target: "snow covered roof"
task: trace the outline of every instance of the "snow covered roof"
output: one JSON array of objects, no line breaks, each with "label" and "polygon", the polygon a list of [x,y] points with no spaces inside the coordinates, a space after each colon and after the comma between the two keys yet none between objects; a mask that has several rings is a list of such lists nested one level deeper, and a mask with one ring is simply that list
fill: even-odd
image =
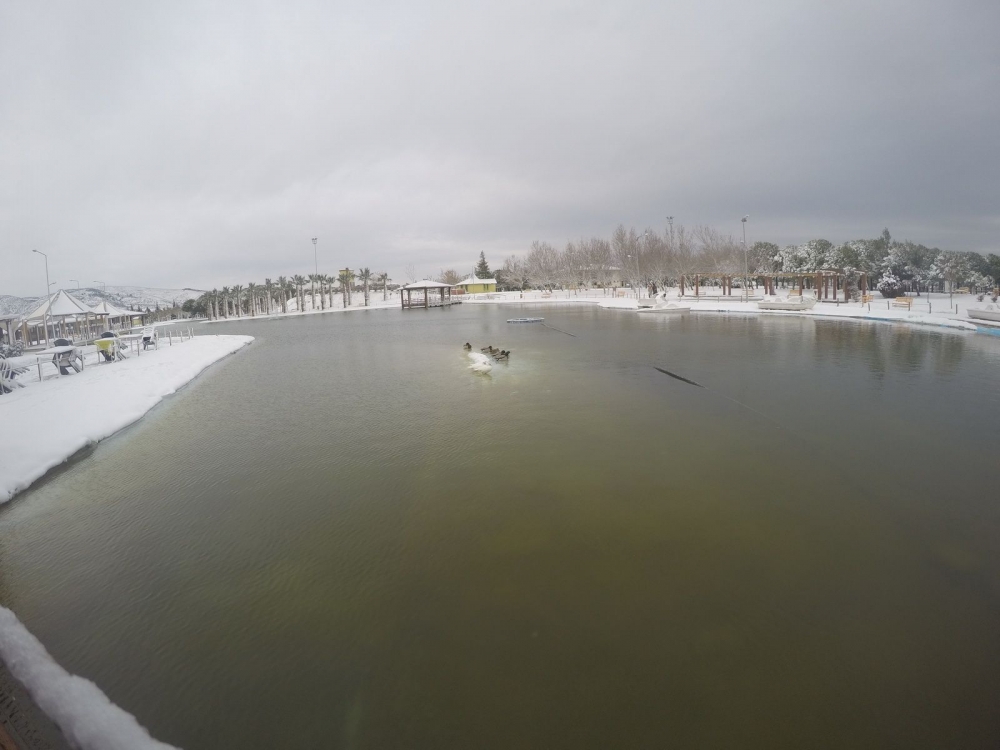
[{"label": "snow covered roof", "polygon": [[91,309],[64,290],[60,290],[44,301],[32,312],[24,317],[28,320],[40,320],[44,317],[64,317],[80,315],[95,314]]},{"label": "snow covered roof", "polygon": [[130,317],[133,313],[121,309],[113,305],[106,300],[101,300],[101,302],[90,308],[92,312],[98,315],[106,315],[112,318],[126,317]]},{"label": "snow covered roof", "polygon": [[425,280],[418,281],[404,286],[403,289],[410,290],[435,289],[446,288],[450,288],[452,285],[445,283],[433,281],[425,279]]},{"label": "snow covered roof", "polygon": [[455,286],[462,286],[480,284],[495,284],[498,282],[493,278],[478,278],[473,275],[459,282]]}]

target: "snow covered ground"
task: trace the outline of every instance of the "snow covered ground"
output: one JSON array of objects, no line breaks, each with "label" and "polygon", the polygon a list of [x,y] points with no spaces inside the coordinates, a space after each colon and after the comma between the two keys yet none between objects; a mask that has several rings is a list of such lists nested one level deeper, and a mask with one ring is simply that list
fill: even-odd
[{"label": "snow covered ground", "polygon": [[211,364],[253,341],[249,336],[196,336],[172,346],[161,340],[159,349],[112,364],[96,364],[94,356],[87,356],[87,365],[82,373],[59,377],[51,364],[42,370],[50,376],[39,382],[34,367],[18,378],[27,386],[0,397],[0,503],[4,503],[81,449],[111,435],[139,419],[164,398],[185,385]]},{"label": "snow covered ground", "polygon": [[[6,501],[83,448],[109,436],[141,418],[160,401],[198,376],[206,367],[254,341],[250,336],[199,336],[171,345],[161,340],[160,348],[113,364],[98,364],[92,351],[82,373],[61,377],[53,373],[40,381],[33,369],[19,377],[26,386],[0,398],[0,504]],[[73,747],[83,750],[169,750],[169,746],[153,739],[134,717],[112,703],[93,682],[66,672],[51,658],[42,644],[30,633],[10,610],[0,606],[0,658],[42,711],[53,720]]]},{"label": "snow covered ground", "polygon": [[[866,305],[858,303],[818,303],[811,310],[797,311],[761,311],[755,302],[742,302],[736,294],[729,298],[704,298],[697,301],[685,297],[683,304],[692,306],[692,312],[701,313],[713,312],[770,315],[791,315],[878,320],[974,331],[979,327],[990,327],[981,321],[974,321],[967,316],[968,309],[983,306],[974,295],[925,294],[920,297],[915,297],[910,310],[893,307],[890,300],[879,298]],[[547,294],[535,291],[471,295],[463,298],[464,303],[485,304],[593,304],[608,309],[636,310],[638,306],[635,296],[616,296],[599,289],[582,291],[557,290]],[[668,290],[668,299],[677,299],[677,289]]]}]

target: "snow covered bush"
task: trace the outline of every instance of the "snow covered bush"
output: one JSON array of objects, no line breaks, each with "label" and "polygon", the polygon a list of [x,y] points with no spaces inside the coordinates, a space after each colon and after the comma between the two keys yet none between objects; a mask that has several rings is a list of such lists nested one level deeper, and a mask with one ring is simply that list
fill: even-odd
[{"label": "snow covered bush", "polygon": [[877,283],[876,288],[884,298],[895,298],[904,294],[900,280],[890,271],[887,271]]},{"label": "snow covered bush", "polygon": [[8,358],[21,356],[23,352],[23,346],[22,342],[18,341],[11,345],[5,344],[0,344],[0,358]]}]

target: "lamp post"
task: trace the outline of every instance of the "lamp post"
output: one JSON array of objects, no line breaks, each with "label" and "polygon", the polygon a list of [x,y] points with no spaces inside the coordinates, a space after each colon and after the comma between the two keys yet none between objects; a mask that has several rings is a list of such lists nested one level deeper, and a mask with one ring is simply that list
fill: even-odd
[{"label": "lamp post", "polygon": [[[45,258],[45,264],[47,288],[46,298],[50,302],[49,296],[51,284],[49,282],[49,275],[47,261],[47,254],[37,250],[33,248],[32,252],[41,255]],[[43,313],[43,326],[45,330],[45,336],[46,346],[49,342],[48,331],[48,303],[47,301],[46,309]]]},{"label": "lamp post", "polygon": [[313,236],[312,241],[314,248],[314,257],[315,273],[318,277],[318,263],[317,246],[318,238]]},{"label": "lamp post", "polygon": [[106,295],[106,286],[105,282],[97,280],[95,280],[91,283],[97,283],[102,285],[102,293]]},{"label": "lamp post", "polygon": [[78,290],[80,289],[80,284],[78,280],[70,279],[69,281],[72,283],[76,283]]},{"label": "lamp post", "polygon": [[744,279],[745,297],[746,302],[749,303],[748,276],[748,250],[746,242],[746,224],[749,218],[749,215],[745,215],[741,220],[743,228],[743,244],[745,263],[745,275]]}]

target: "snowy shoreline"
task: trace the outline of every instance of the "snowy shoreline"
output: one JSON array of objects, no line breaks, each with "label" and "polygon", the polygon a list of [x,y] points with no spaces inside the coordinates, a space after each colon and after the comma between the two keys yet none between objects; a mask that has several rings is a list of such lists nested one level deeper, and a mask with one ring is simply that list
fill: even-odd
[{"label": "snowy shoreline", "polygon": [[7,502],[80,451],[136,422],[167,396],[179,390],[212,364],[254,341],[250,336],[210,336],[195,337],[180,344],[160,348],[115,364],[89,364],[82,373],[37,382],[32,370],[22,376],[28,386],[0,396],[0,412],[5,428],[0,433],[0,505]]},{"label": "snowy shoreline", "polygon": [[[0,416],[6,429],[0,432],[0,506],[82,450],[140,420],[165,398],[191,382],[211,365],[253,342],[253,336],[200,336],[113,364],[89,364],[82,373],[63,377],[52,376],[38,383],[30,370],[25,376],[26,387],[0,397]],[[112,703],[93,682],[63,670],[10,610],[0,605],[0,658],[12,676],[24,687],[38,709],[52,720],[72,746],[84,750],[168,750],[171,746],[153,739],[132,715]],[[30,705],[24,718],[29,721],[34,709]]]},{"label": "snowy shoreline", "polygon": [[[692,308],[691,313],[733,313],[747,315],[797,316],[802,317],[896,323],[923,327],[929,326],[961,331],[975,332],[981,328],[991,328],[989,324],[966,317],[968,309],[979,304],[973,295],[955,295],[955,301],[959,307],[959,312],[923,312],[920,308],[929,303],[927,297],[914,298],[913,309],[907,310],[892,307],[888,300],[880,299],[870,304],[821,302],[809,310],[793,311],[760,310],[755,301],[745,302],[736,299],[683,299],[683,304]],[[577,294],[557,289],[547,298],[536,292],[505,292],[467,296],[463,301],[470,304],[526,305],[552,305],[587,304],[610,310],[634,311],[639,308],[635,297],[618,297],[591,293]],[[931,310],[936,305],[939,310],[952,307],[944,301],[950,301],[948,295],[934,296],[930,301]],[[667,299],[678,300],[675,293]]]}]

